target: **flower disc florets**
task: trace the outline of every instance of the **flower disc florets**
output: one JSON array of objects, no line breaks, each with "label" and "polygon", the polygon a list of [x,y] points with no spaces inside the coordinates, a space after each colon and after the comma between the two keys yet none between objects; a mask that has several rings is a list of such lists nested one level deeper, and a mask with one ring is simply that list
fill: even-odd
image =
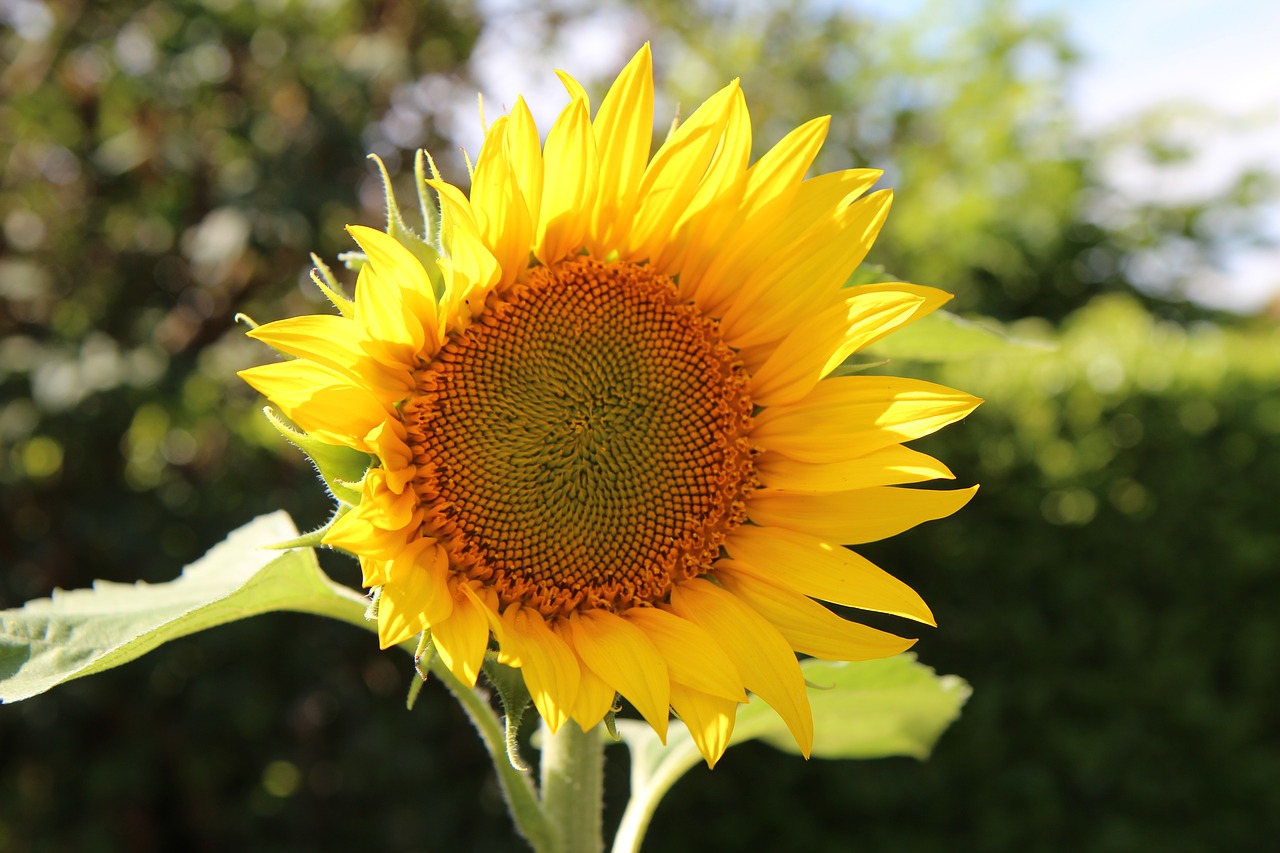
[{"label": "flower disc florets", "polygon": [[745,519],[744,496],[755,481],[748,438],[751,408],[744,365],[718,337],[714,321],[677,299],[673,281],[644,267],[579,258],[535,270],[441,349],[415,376],[415,391],[401,411],[417,472],[412,484],[426,513],[421,533],[442,542],[456,571],[496,589],[502,607],[519,602],[548,618],[599,607],[615,612],[667,602],[673,583],[704,574],[718,556],[727,532]]}]

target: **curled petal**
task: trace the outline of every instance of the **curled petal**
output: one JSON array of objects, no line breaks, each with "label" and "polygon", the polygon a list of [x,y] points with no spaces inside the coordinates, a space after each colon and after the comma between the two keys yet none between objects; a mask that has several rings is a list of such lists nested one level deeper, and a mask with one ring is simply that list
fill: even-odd
[{"label": "curled petal", "polygon": [[504,629],[504,650],[518,662],[534,704],[553,734],[568,720],[576,699],[580,680],[580,670],[576,656],[568,644],[551,630],[540,615],[534,610],[513,605],[501,616]]},{"label": "curled petal", "polygon": [[488,619],[484,607],[464,582],[455,586],[452,596],[453,602],[451,616],[432,625],[432,635],[438,655],[446,667],[468,687],[474,687],[482,666],[490,632]]}]

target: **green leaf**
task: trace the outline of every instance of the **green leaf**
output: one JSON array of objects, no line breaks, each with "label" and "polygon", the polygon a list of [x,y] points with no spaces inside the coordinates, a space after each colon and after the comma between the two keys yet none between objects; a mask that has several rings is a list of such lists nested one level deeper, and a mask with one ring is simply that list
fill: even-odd
[{"label": "green leaf", "polygon": [[282,610],[316,613],[360,624],[366,600],[360,593],[334,583],[321,571],[312,550],[277,551],[265,550],[272,544],[298,535],[286,512],[279,512],[259,518],[233,533],[173,581],[161,584],[96,582],[91,589],[69,591],[55,590],[51,598],[28,602],[23,608],[0,611],[0,702],[8,703],[30,698],[66,681],[104,671],[134,659],[166,642],[225,623],[266,612]]},{"label": "green leaf", "polygon": [[987,320],[980,321],[968,320],[948,312],[939,310],[867,346],[866,352],[887,358],[927,362],[945,362],[996,354],[1030,350],[1049,351],[1055,346],[1049,342],[1014,337],[993,321]]},{"label": "green leaf", "polygon": [[[971,690],[965,681],[955,676],[937,676],[932,669],[917,662],[912,653],[891,658],[854,663],[807,660],[802,665],[806,680],[812,685],[808,693],[813,712],[815,735],[811,757],[834,759],[853,758],[860,759],[903,756],[925,759],[944,730],[956,719]],[[739,714],[731,744],[758,737],[779,749],[799,754],[797,745],[779,716],[755,697]]]},{"label": "green leaf", "polygon": [[[957,676],[937,676],[931,668],[918,663],[911,653],[887,659],[855,663],[806,660],[800,663],[809,687],[808,694],[813,711],[815,731],[813,758],[876,758],[892,756],[927,757],[940,735],[957,716],[972,690]],[[662,745],[649,725],[630,720],[618,720],[618,730],[632,753],[632,794],[613,845],[613,853],[634,853],[639,850],[648,823],[662,796],[686,772],[703,760],[685,726],[671,726],[666,747]],[[784,751],[800,752],[782,718],[755,696],[745,707],[740,708],[729,746],[759,738]]]}]

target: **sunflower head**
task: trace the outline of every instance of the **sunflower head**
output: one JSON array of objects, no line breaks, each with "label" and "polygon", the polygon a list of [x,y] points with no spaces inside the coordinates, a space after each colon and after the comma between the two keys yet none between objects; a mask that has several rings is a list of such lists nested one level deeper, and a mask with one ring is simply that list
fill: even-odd
[{"label": "sunflower head", "polygon": [[395,215],[389,233],[354,225],[349,230],[365,255],[352,302],[333,294],[340,314],[296,317],[260,326],[249,334],[294,357],[240,374],[316,440],[368,454],[371,463],[323,541],[359,556],[365,585],[377,589],[376,615],[383,648],[428,631],[440,660],[471,685],[488,657],[520,669],[537,709],[553,731],[571,718],[586,730],[603,720],[621,693],[663,738],[673,708],[710,764],[721,756],[748,689],[778,711],[807,755],[813,725],[796,652],[839,661],[896,655],[914,642],[839,617],[823,601],[934,624],[929,609],[914,591],[845,546],[878,540],[958,510],[975,491],[902,488],[953,475],[942,463],[903,445],[967,415],[980,402],[967,394],[913,379],[832,374],[851,354],[938,307],[950,297],[932,288],[900,283],[844,287],[886,219],[891,193],[867,193],[881,173],[860,168],[804,179],[826,135],[826,117],[799,126],[752,165],[750,116],[736,80],[712,96],[651,152],[654,115],[650,52],[646,45],[622,71],[594,115],[583,87],[562,73],[570,99],[543,141],[523,100],[489,126],[466,193],[435,174],[425,182],[439,199],[439,234],[430,246],[407,234]]}]

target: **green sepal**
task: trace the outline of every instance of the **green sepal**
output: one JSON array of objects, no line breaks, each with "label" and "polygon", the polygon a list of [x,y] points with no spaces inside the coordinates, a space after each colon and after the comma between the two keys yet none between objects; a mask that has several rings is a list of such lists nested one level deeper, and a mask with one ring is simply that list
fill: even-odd
[{"label": "green sepal", "polygon": [[418,644],[413,656],[414,666],[416,677],[411,678],[406,699],[406,710],[412,710],[421,692],[423,686],[428,680],[430,668],[435,658],[435,649],[431,633],[428,629],[420,635]]},{"label": "green sepal", "polygon": [[[375,154],[370,154],[369,159],[375,162],[382,180],[387,211],[387,233],[416,257],[436,288],[438,278],[442,286],[442,275],[437,264],[440,255],[436,248],[415,232],[405,223],[395,196],[390,176],[382,159]],[[419,177],[419,171],[415,161],[415,180],[418,187],[417,191],[425,225],[429,233],[432,224],[430,209],[424,203],[426,185]]]},{"label": "green sepal", "polygon": [[618,731],[616,717],[617,711],[621,710],[615,706],[608,711],[603,720],[605,728],[610,738],[614,742],[621,742],[621,736]]},{"label": "green sepal", "polygon": [[415,186],[419,204],[420,213],[424,224],[424,235],[429,239],[436,240],[439,221],[439,212],[427,182],[427,170],[428,158],[426,150],[420,149],[415,152],[414,166]]},{"label": "green sepal", "polygon": [[[441,221],[438,207],[426,182],[428,163],[434,172],[434,164],[424,149],[419,149],[415,154],[414,167],[415,187],[419,203],[419,208],[424,225],[424,235],[436,247],[440,247],[439,232]],[[442,273],[437,263],[424,266],[432,283],[434,293],[437,300],[443,298],[445,286]]]},{"label": "green sepal", "polygon": [[360,482],[371,465],[372,457],[368,454],[349,448],[323,442],[301,431],[294,429],[283,422],[270,407],[264,407],[264,413],[268,420],[285,439],[302,450],[312,463],[331,494],[340,502],[354,506],[360,503],[361,493],[349,485]]},{"label": "green sepal", "polygon": [[326,547],[323,542],[323,538],[340,517],[346,514],[350,509],[348,505],[340,503],[331,518],[321,526],[293,539],[269,545],[264,547],[274,550],[285,550],[299,548],[313,548]]},{"label": "green sepal", "polygon": [[422,681],[426,681],[428,677],[428,671],[436,655],[433,639],[430,630],[424,630],[420,636],[418,645],[413,657],[415,670]]},{"label": "green sepal", "polygon": [[526,772],[530,769],[519,754],[518,735],[520,724],[531,702],[531,697],[522,675],[517,669],[501,664],[487,656],[483,666],[485,676],[497,691],[504,714],[505,743],[508,760],[513,768],[522,772]]},{"label": "green sepal", "polygon": [[310,274],[313,282],[339,311],[342,316],[348,319],[354,319],[355,313],[353,300],[347,297],[330,269],[317,254],[311,253],[311,258],[315,267]]}]

